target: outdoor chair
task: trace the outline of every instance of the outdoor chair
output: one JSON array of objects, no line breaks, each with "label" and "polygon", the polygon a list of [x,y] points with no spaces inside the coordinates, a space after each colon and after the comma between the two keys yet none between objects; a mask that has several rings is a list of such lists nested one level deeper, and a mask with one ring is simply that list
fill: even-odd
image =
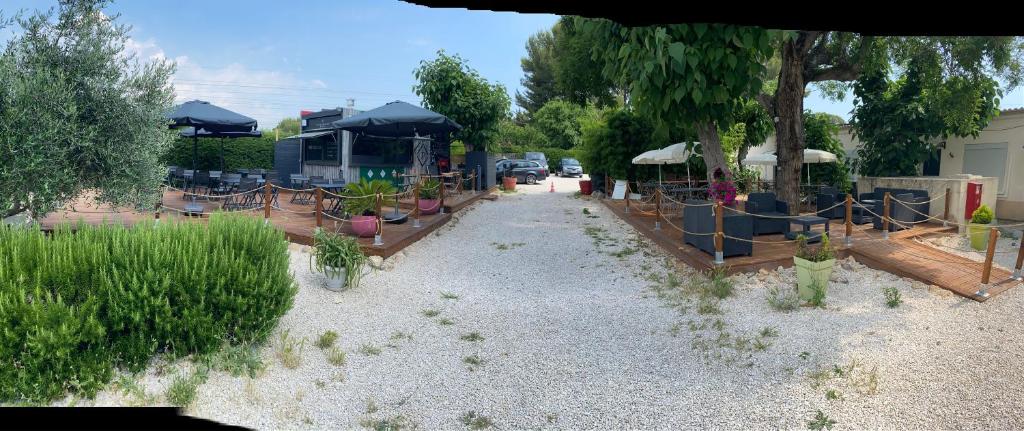
[{"label": "outdoor chair", "polygon": [[[890,222],[888,228],[889,232],[912,228],[918,220],[919,215],[910,209],[921,204],[913,205],[905,205],[897,201],[909,202],[915,200],[915,196],[909,193],[894,195],[890,194],[891,199],[890,206]],[[873,216],[872,221],[873,227],[878,230],[882,230],[883,226],[881,215],[883,215],[884,207],[884,203],[879,203],[875,205],[877,216]],[[925,218],[920,216],[922,221]]]},{"label": "outdoor chair", "polygon": [[838,219],[845,218],[845,205],[841,205],[830,209],[829,208],[841,203],[845,202],[846,195],[839,192],[837,188],[825,186],[821,188],[816,198],[817,216],[831,219]]},{"label": "outdoor chair", "polygon": [[[889,202],[891,212],[896,205],[908,207],[915,211],[907,211],[913,215],[912,221],[919,222],[928,219],[924,214],[929,214],[930,206],[928,193],[926,190],[914,189],[906,189],[886,188],[876,187],[873,192],[860,194],[860,201],[869,200],[874,200],[871,210],[880,216],[884,210],[884,196],[887,191],[890,195],[891,199],[894,198],[899,201],[907,202],[907,205],[894,201]],[[901,198],[896,198],[897,195],[906,195],[908,194],[912,196]]]},{"label": "outdoor chair", "polygon": [[[712,202],[704,200],[687,200],[683,212],[684,244],[688,244],[714,256],[715,251],[713,234],[716,230]],[[753,239],[753,216],[727,211],[723,215],[723,233],[728,236],[723,240],[723,257],[742,255],[752,256],[752,243],[748,241]],[[734,239],[728,237],[741,238]]]},{"label": "outdoor chair", "polygon": [[225,198],[223,205],[223,209],[227,210],[248,209],[253,208],[257,205],[256,200],[256,196],[258,191],[258,187],[255,178],[242,178],[239,183],[238,187],[229,196]]},{"label": "outdoor chair", "polygon": [[753,215],[753,234],[758,235],[778,233],[786,233],[790,231],[790,224],[788,219],[781,217],[787,217],[789,214],[788,203],[777,199],[775,193],[765,192],[761,193],[752,193],[748,194],[745,210],[748,213]]},{"label": "outdoor chair", "polygon": [[314,191],[310,190],[304,190],[310,188],[310,179],[300,174],[290,174],[290,188],[297,190],[289,201],[293,203],[308,204],[312,200]]}]

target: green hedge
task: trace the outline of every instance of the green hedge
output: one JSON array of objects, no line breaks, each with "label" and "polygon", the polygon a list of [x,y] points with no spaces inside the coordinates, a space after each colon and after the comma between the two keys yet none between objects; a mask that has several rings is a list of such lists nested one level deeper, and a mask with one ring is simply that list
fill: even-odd
[{"label": "green hedge", "polygon": [[[245,138],[223,139],[225,170],[250,169],[273,169],[274,140],[271,135],[259,138]],[[220,170],[221,139],[215,138],[200,138],[197,145],[198,151],[197,162],[200,170]],[[193,142],[192,138],[178,138],[163,159],[166,165],[177,166],[188,168],[192,167]]]},{"label": "green hedge", "polygon": [[92,397],[110,381],[115,366],[137,371],[144,369],[154,353],[165,353],[173,357],[214,352],[224,344],[262,343],[291,306],[297,288],[289,273],[289,255],[282,231],[266,227],[258,218],[213,213],[208,223],[142,223],[131,228],[104,226],[62,226],[49,236],[36,229],[0,228],[0,364],[0,402],[44,402],[64,396],[68,391]]}]

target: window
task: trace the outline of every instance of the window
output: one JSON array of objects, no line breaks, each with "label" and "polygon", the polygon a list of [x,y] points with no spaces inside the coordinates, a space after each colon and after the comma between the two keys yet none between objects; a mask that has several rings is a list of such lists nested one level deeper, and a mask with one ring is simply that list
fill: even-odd
[{"label": "window", "polygon": [[411,164],[413,155],[413,139],[399,139],[379,138],[363,136],[355,139],[352,148],[352,163],[357,164]]},{"label": "window", "polygon": [[337,163],[339,159],[338,145],[332,133],[324,136],[303,139],[303,150],[304,160],[308,162],[320,162]]}]

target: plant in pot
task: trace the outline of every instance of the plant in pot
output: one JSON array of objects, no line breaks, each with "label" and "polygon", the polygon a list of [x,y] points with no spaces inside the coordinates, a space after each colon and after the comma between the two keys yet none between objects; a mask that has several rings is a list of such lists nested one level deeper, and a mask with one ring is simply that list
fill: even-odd
[{"label": "plant in pot", "polygon": [[350,222],[355,233],[361,237],[373,237],[377,230],[377,202],[376,197],[379,192],[384,195],[383,205],[394,199],[395,187],[391,182],[384,180],[376,180],[368,181],[364,178],[357,183],[351,183],[347,185],[344,193],[345,199],[344,206],[347,213],[351,216]]},{"label": "plant in pot", "polygon": [[731,207],[735,207],[736,203],[737,191],[736,187],[730,175],[724,173],[721,168],[716,168],[713,175],[713,180],[709,187],[708,193],[712,200],[721,200],[725,206]]},{"label": "plant in pot", "polygon": [[814,286],[819,285],[819,289],[827,287],[835,262],[835,252],[831,245],[827,234],[822,233],[821,245],[813,249],[808,246],[806,236],[799,235],[797,239],[797,252],[794,258],[794,265],[796,269],[798,285],[798,293],[800,298],[805,301],[811,301],[815,296]]},{"label": "plant in pot", "polygon": [[428,215],[437,213],[440,209],[440,203],[439,199],[441,183],[437,178],[428,178],[421,185],[419,191],[419,199],[418,206],[420,214]]},{"label": "plant in pot", "polygon": [[972,214],[971,220],[968,224],[968,230],[971,246],[976,250],[985,250],[988,244],[989,227],[994,217],[992,209],[986,205],[980,205]]},{"label": "plant in pot", "polygon": [[502,184],[504,191],[510,192],[515,190],[517,182],[517,178],[513,171],[513,167],[509,165],[503,172]]},{"label": "plant in pot", "polygon": [[325,275],[326,279],[324,286],[327,290],[339,291],[348,286],[354,287],[358,285],[360,279],[367,260],[355,238],[330,232],[325,230],[319,230],[314,233],[313,252],[310,257],[311,268]]}]

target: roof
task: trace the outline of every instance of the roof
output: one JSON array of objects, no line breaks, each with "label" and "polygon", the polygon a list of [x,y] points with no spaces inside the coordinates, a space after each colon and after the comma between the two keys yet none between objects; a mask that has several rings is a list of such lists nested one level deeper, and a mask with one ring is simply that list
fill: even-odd
[{"label": "roof", "polygon": [[[1024,107],[1018,107],[1014,108],[1008,108],[1000,110],[1000,116],[1007,115],[1011,115],[1024,114]],[[840,125],[840,128],[844,129],[848,129],[850,126],[849,122],[844,124]]]},{"label": "roof", "polygon": [[[323,109],[319,111],[311,113],[301,116],[302,119],[308,119],[325,117],[334,116],[341,116],[346,108],[336,107],[338,108]],[[359,113],[361,111],[354,111],[355,113]]]}]

